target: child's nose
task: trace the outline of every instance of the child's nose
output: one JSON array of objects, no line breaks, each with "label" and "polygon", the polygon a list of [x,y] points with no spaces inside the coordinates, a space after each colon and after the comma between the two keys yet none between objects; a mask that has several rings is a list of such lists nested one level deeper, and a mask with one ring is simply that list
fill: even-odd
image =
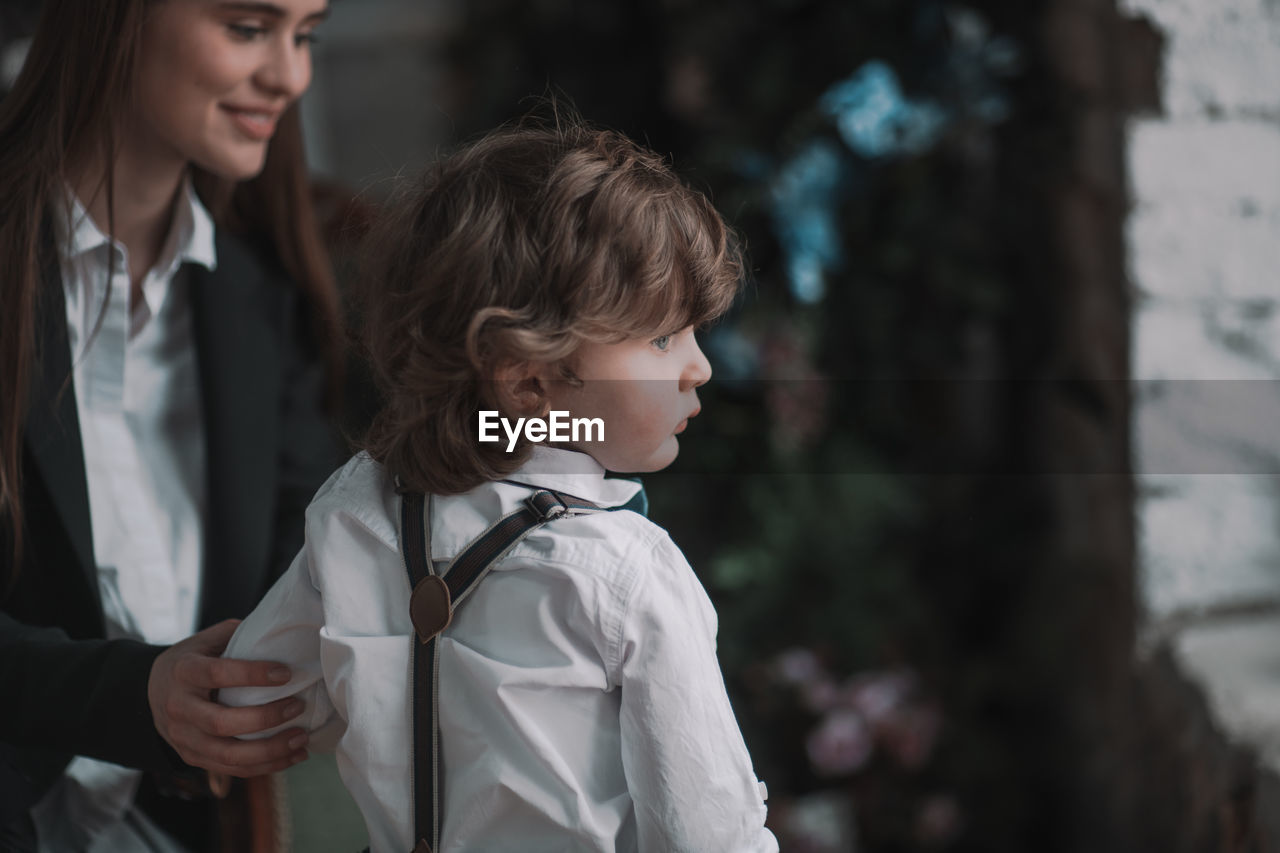
[{"label": "child's nose", "polygon": [[691,339],[691,351],[689,355],[689,360],[681,377],[681,391],[690,390],[704,384],[711,378],[712,368],[708,360],[698,345],[696,339]]}]

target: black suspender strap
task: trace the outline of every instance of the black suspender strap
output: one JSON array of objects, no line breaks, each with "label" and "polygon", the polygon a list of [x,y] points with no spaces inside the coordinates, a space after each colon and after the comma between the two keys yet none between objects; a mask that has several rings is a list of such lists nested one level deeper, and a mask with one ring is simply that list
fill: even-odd
[{"label": "black suspender strap", "polygon": [[[416,642],[412,643],[412,718],[414,743],[411,776],[414,793],[415,836],[418,840],[412,853],[432,853],[438,847],[439,833],[438,795],[439,787],[437,707],[435,691],[438,654],[436,639],[433,635],[426,643]],[[411,587],[416,597],[421,584],[427,584],[438,589],[439,577],[435,575],[430,557],[429,530],[426,515],[426,497],[421,493],[406,492],[401,494],[401,518],[400,545]],[[446,613],[452,618],[447,597],[443,602]],[[429,731],[422,730],[424,724]]]},{"label": "black suspender strap", "polygon": [[549,490],[538,490],[525,501],[525,506],[499,519],[457,555],[441,575],[436,575],[430,554],[429,498],[420,492],[401,491],[401,549],[412,592],[409,607],[418,642],[413,643],[413,684],[412,688],[413,752],[412,775],[416,845],[411,853],[434,853],[439,849],[443,778],[440,762],[440,736],[438,706],[439,634],[450,624],[453,614],[493,566],[534,529],[561,516],[624,508],[603,508],[589,501]]}]

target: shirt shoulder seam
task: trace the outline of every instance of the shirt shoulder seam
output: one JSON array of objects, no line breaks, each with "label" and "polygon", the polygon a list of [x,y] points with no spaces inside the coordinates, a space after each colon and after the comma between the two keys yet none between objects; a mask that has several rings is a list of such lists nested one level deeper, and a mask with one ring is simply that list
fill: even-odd
[{"label": "shirt shoulder seam", "polygon": [[[637,570],[632,572],[625,593],[621,598],[617,625],[614,628],[614,637],[606,649],[612,659],[609,663],[610,679],[615,683],[621,683],[622,651],[624,639],[624,630],[635,595],[641,584],[643,572]],[[637,537],[619,559],[620,564],[631,564],[633,555],[639,547],[649,548],[664,538],[669,539],[669,535],[665,529],[655,523],[649,536]]]}]

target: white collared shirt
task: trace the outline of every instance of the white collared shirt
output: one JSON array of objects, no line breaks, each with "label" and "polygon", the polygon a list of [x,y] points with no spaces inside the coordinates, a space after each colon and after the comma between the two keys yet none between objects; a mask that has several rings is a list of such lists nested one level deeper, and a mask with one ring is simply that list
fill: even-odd
[{"label": "white collared shirt", "polygon": [[216,267],[213,222],[185,179],[160,256],[141,284],[142,300],[131,306],[127,249],[107,237],[71,193],[71,232],[61,234],[61,264],[77,406],[85,457],[95,556],[109,637],[126,636],[157,643],[172,643],[189,635],[196,628],[206,490],[202,411],[189,291],[181,264],[192,261],[212,270]]},{"label": "white collared shirt", "polygon": [[[455,614],[441,638],[439,708],[445,780],[441,851],[683,851],[735,853],[778,850],[765,824],[764,798],[727,697],[715,653],[716,616],[701,584],[665,531],[636,513],[622,511],[560,519],[538,528],[501,559]],[[307,705],[300,723],[313,732],[313,746],[336,748],[339,772],[365,818],[373,853],[403,853],[413,847],[409,584],[399,546],[399,500],[383,467],[360,453],[329,479],[307,511],[306,544],[290,569],[239,628],[225,653],[230,657],[279,660],[294,668],[294,680],[280,688],[244,688],[219,694],[228,704],[255,704],[298,692]],[[519,508],[535,486],[557,490],[607,506],[624,505],[640,488],[633,482],[605,478],[603,469],[586,453],[535,447],[532,459],[506,482],[488,482],[463,495],[431,498],[431,552],[439,568],[500,517]]]},{"label": "white collared shirt", "polygon": [[[127,249],[101,231],[72,190],[67,190],[67,216],[55,217],[79,426],[82,439],[96,569],[108,638],[127,637],[160,644],[172,643],[194,632],[198,619],[205,505],[205,444],[190,296],[182,264],[192,261],[212,270],[216,265],[213,222],[185,179],[159,259],[142,280],[142,299],[131,306]],[[123,817],[131,806],[140,774],[116,765],[78,757],[34,812],[42,850],[84,849],[84,838],[111,838],[118,848]],[[167,849],[140,842],[133,849]]]}]

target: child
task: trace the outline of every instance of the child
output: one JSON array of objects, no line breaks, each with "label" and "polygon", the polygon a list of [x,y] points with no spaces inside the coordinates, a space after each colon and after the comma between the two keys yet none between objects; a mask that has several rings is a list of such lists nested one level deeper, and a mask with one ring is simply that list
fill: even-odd
[{"label": "child", "polygon": [[[738,290],[741,268],[734,239],[707,200],[684,185],[659,158],[620,135],[562,121],[557,127],[525,126],[494,132],[445,160],[376,228],[366,317],[368,349],[384,401],[362,451],[323,486],[307,511],[306,544],[292,567],[236,632],[228,656],[283,661],[295,674],[286,687],[229,690],[223,701],[252,705],[298,692],[313,745],[336,747],[340,773],[366,819],[373,853],[406,853],[432,836],[414,802],[432,773],[412,772],[415,736],[415,661],[437,660],[437,708],[443,803],[436,851],[776,851],[758,783],[726,695],[715,654],[716,616],[702,587],[667,533],[635,511],[604,511],[555,518],[528,532],[456,606],[444,632],[424,646],[410,614],[410,547],[422,537],[437,575],[490,527],[544,489],[607,510],[640,503],[639,485],[604,473],[657,471],[674,461],[680,433],[699,409],[696,390],[712,373],[692,330],[724,313]],[[546,418],[554,411],[603,425],[547,438],[518,419]],[[508,420],[495,441],[480,441],[481,411]],[[405,508],[414,493],[426,494],[426,536]]]}]

